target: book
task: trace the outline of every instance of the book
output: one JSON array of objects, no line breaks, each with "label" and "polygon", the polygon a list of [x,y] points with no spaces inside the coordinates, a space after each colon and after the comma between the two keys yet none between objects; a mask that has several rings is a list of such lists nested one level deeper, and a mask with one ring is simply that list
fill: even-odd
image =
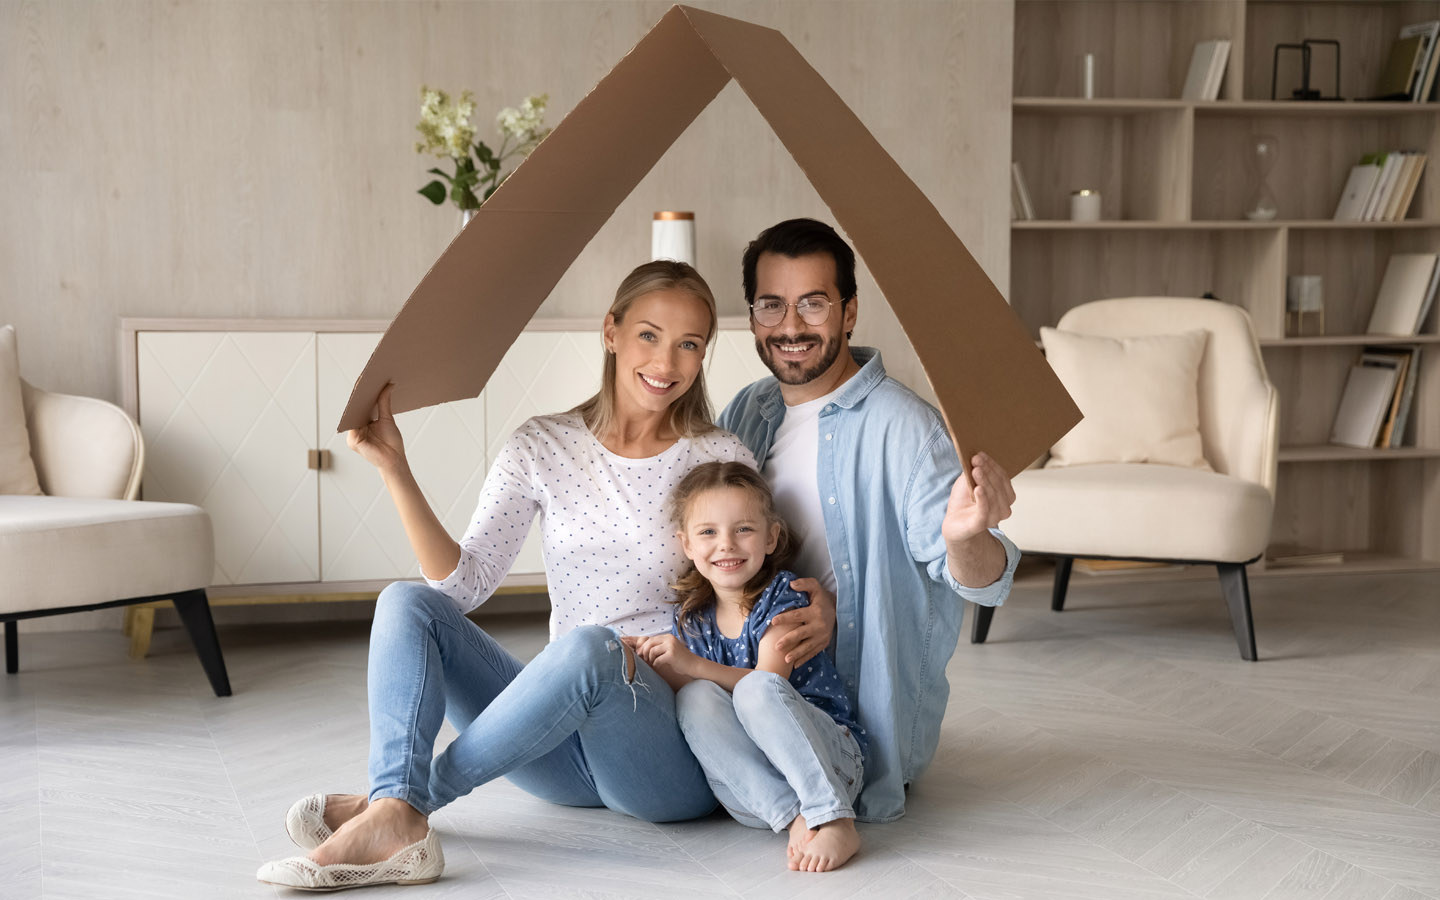
[{"label": "book", "polygon": [[1409,100],[1418,66],[1420,65],[1423,41],[1421,35],[1413,35],[1409,37],[1398,38],[1393,42],[1386,62],[1381,71],[1374,100]]},{"label": "book", "polygon": [[1372,191],[1361,218],[1365,221],[1378,221],[1379,211],[1384,208],[1390,194],[1393,190],[1399,171],[1403,166],[1403,156],[1398,152],[1387,152],[1377,154],[1382,164],[1375,187]]},{"label": "book", "polygon": [[1421,352],[1421,348],[1417,346],[1408,349],[1410,357],[1409,364],[1403,382],[1398,392],[1398,404],[1388,444],[1389,448],[1397,448],[1403,445],[1411,408],[1413,404],[1415,385],[1418,379]]},{"label": "book", "polygon": [[[1220,78],[1213,76],[1217,69],[1223,76],[1224,62],[1222,57],[1228,56],[1229,41],[1221,39],[1212,39],[1196,43],[1180,99],[1203,100],[1213,100],[1217,96]],[[1212,79],[1215,93],[1211,95]]]},{"label": "book", "polygon": [[1387,263],[1366,330],[1368,334],[1412,335],[1417,333],[1422,321],[1422,313],[1431,290],[1437,262],[1437,253],[1403,253],[1391,255]]},{"label": "book", "polygon": [[1013,161],[1011,170],[1012,178],[1012,219],[1030,221],[1035,219],[1035,213],[1019,161]]},{"label": "book", "polygon": [[1418,172],[1423,163],[1423,155],[1416,151],[1404,151],[1402,164],[1396,180],[1395,189],[1390,192],[1390,198],[1380,216],[1380,221],[1398,221],[1408,207],[1408,199],[1413,196],[1413,188],[1418,182]]},{"label": "book", "polygon": [[1360,359],[1362,364],[1396,369],[1396,386],[1393,392],[1376,441],[1376,447],[1385,448],[1392,446],[1392,435],[1398,415],[1403,393],[1403,387],[1411,361],[1411,356],[1408,349],[1381,348],[1367,348]]},{"label": "book", "polygon": [[1425,167],[1428,160],[1428,155],[1421,152],[1411,153],[1408,179],[1398,206],[1391,221],[1403,221],[1406,217]]},{"label": "book", "polygon": [[1352,168],[1344,186],[1333,217],[1336,221],[1358,221],[1362,213],[1380,171],[1379,165],[1363,161]]},{"label": "book", "polygon": [[1399,32],[1399,38],[1420,37],[1422,41],[1421,55],[1418,65],[1418,73],[1413,82],[1410,98],[1412,102],[1424,102],[1428,99],[1434,84],[1437,66],[1436,44],[1440,39],[1440,19],[1406,25]]},{"label": "book", "polygon": [[1383,421],[1391,403],[1396,385],[1396,370],[1390,367],[1357,363],[1350,369],[1345,388],[1334,421],[1330,438],[1332,444],[1368,449],[1375,447]]}]

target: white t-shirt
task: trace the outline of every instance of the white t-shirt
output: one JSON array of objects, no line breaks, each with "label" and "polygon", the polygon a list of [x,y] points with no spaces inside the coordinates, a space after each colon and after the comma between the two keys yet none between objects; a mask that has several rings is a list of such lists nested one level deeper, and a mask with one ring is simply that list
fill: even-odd
[{"label": "white t-shirt", "polygon": [[832,393],[795,406],[788,406],[763,468],[763,474],[771,485],[778,511],[800,543],[800,548],[789,568],[801,578],[817,578],[833,596],[837,588],[833,565],[828,549],[817,475],[819,430],[818,416],[821,410],[838,392]]},{"label": "white t-shirt", "polygon": [[719,429],[697,438],[684,438],[656,457],[629,459],[610,452],[594,436],[577,413],[533,417],[510,435],[486,477],[474,517],[460,543],[461,557],[455,571],[442,581],[426,581],[449,596],[463,613],[474,609],[494,592],[518,555],[537,512],[540,516],[542,547],[551,605],[550,636],[552,640],[580,625],[601,623],[629,636],[669,632],[673,615],[670,584],[678,577],[685,561],[665,503],[680,478],[702,462],[739,460],[754,466],[753,457],[734,435]]}]

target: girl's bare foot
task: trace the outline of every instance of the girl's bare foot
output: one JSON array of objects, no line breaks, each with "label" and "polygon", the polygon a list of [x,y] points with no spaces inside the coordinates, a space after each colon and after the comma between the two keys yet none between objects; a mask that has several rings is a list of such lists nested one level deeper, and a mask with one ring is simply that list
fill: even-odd
[{"label": "girl's bare foot", "polygon": [[[341,825],[330,838],[308,854],[309,859],[322,866],[343,863],[362,865],[386,860],[405,847],[425,838],[429,830],[427,818],[401,799],[383,798],[370,803],[360,812]],[[327,824],[330,801],[327,797]]]},{"label": "girl's bare foot", "polygon": [[364,795],[336,794],[327,794],[325,799],[323,823],[334,832],[347,822],[365,810],[368,806],[368,797]]},{"label": "girl's bare foot", "polygon": [[[851,818],[832,820],[813,830],[805,830],[801,844],[796,845],[795,822],[791,827],[791,842],[787,852],[789,859],[788,867],[793,871],[822,872],[838,868],[850,859],[860,848],[860,838]],[[803,820],[798,816],[796,822],[803,824]]]},{"label": "girl's bare foot", "polygon": [[805,846],[813,836],[807,825],[803,816],[797,815],[789,827],[789,836],[786,853],[789,869],[796,869],[794,861],[801,855]]}]

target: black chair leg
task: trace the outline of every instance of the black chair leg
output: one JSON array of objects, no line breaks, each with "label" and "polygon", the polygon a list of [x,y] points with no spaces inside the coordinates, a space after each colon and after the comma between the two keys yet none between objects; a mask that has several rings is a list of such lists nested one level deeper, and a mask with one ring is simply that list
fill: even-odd
[{"label": "black chair leg", "polygon": [[5,623],[5,648],[6,670],[7,674],[14,674],[18,672],[18,622],[8,619]]},{"label": "black chair leg", "polygon": [[231,690],[222,653],[215,630],[205,590],[198,589],[175,595],[172,600],[179,616],[190,637],[214,692],[217,697],[231,696]]},{"label": "black chair leg", "polygon": [[1056,559],[1056,568],[1052,591],[1051,607],[1053,611],[1063,611],[1073,561],[1073,557],[1059,555]]},{"label": "black chair leg", "polygon": [[972,644],[981,644],[985,642],[988,635],[989,628],[995,612],[995,607],[969,604],[973,613],[971,635],[970,640]]},{"label": "black chair leg", "polygon": [[1218,563],[1217,568],[1221,584],[1242,658],[1248,661],[1257,661],[1257,656],[1246,566],[1242,564],[1232,564]]}]

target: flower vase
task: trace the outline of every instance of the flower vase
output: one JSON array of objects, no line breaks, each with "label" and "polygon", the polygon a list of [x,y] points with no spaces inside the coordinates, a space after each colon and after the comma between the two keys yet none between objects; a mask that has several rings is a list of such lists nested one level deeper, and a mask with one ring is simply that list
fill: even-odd
[{"label": "flower vase", "polygon": [[459,230],[463,231],[464,229],[476,215],[478,212],[478,208],[468,208],[460,210],[460,223]]}]

